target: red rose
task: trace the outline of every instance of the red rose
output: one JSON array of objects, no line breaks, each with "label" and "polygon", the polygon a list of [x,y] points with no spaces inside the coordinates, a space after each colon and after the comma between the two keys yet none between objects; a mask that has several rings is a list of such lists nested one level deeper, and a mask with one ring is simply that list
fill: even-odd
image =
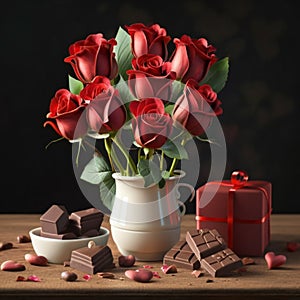
[{"label": "red rose", "polygon": [[86,85],[81,91],[80,94],[81,98],[85,100],[92,100],[98,95],[106,91],[111,88],[111,84],[110,80],[106,77],[102,76],[96,76],[93,80],[93,81],[87,84]]},{"label": "red rose", "polygon": [[187,35],[183,35],[180,39],[176,38],[175,37],[174,41],[176,48],[172,55],[171,60],[172,65],[171,70],[176,72],[176,78],[180,80],[185,83],[189,79],[193,79],[198,82],[199,82],[204,78],[212,64],[214,64],[217,60],[217,59],[214,53],[216,50],[213,46],[209,45],[206,39],[202,38],[198,39],[193,39]]},{"label": "red rose", "polygon": [[172,81],[175,80],[175,73],[171,71],[171,62],[164,62],[160,56],[152,54],[146,54],[132,60],[132,65],[134,70],[127,70],[128,78],[128,84],[131,91],[134,96],[139,99],[146,98],[156,97],[161,99],[165,102],[169,101],[172,91]]},{"label": "red rose", "polygon": [[84,117],[81,117],[84,112],[86,106],[80,96],[73,94],[66,89],[59,89],[55,94],[50,103],[50,111],[46,116],[49,120],[44,123],[44,126],[51,125],[56,132],[61,136],[69,140],[76,139],[83,136],[87,131],[87,124]]},{"label": "red rose", "polygon": [[[89,99],[91,100],[86,109],[87,122],[92,130],[97,132],[101,134],[116,131],[121,128],[124,124],[126,120],[126,110],[122,101],[119,96],[118,91],[111,86],[105,89],[105,85],[103,82],[97,83],[93,82],[86,87],[86,89],[82,90],[82,95],[84,95],[85,99]],[[92,91],[94,88],[97,92]],[[102,93],[98,93],[99,89]]]},{"label": "red rose", "polygon": [[146,26],[141,23],[136,23],[129,26],[124,26],[127,30],[131,37],[131,45],[132,51],[135,57],[141,56],[145,54],[153,54],[158,55],[164,59],[162,60],[166,60],[168,56],[167,45],[171,39],[170,36],[166,36],[166,29],[162,28],[157,24],[150,26]]},{"label": "red rose", "polygon": [[190,79],[186,84],[182,95],[178,99],[175,104],[173,111],[173,120],[180,123],[188,132],[194,136],[198,136],[202,134],[210,125],[213,117],[220,115],[223,111],[221,107],[220,108],[221,102],[217,97],[217,94],[213,91],[209,85],[205,85],[199,86],[198,83]]},{"label": "red rose", "polygon": [[134,117],[132,120],[132,126],[135,140],[140,146],[148,148],[157,149],[164,145],[170,135],[172,131],[172,119],[169,114],[164,111],[164,104],[162,100],[158,98],[146,98],[139,101],[132,101],[129,106],[129,108]]},{"label": "red rose", "polygon": [[91,82],[96,75],[104,76],[109,77],[107,78],[112,79],[116,77],[118,70],[117,63],[115,57],[115,53],[113,53],[113,47],[117,44],[115,39],[106,40],[101,33],[89,35],[85,40],[81,40],[76,42],[69,47],[69,52],[70,56],[66,57],[64,61],[71,64],[76,75],[79,80],[85,83]]}]

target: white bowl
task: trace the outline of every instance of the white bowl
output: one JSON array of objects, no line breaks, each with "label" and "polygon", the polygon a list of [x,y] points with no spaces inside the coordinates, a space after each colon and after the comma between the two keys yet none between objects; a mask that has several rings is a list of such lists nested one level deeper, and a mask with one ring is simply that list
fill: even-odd
[{"label": "white bowl", "polygon": [[47,258],[49,263],[62,264],[66,261],[70,261],[72,251],[76,249],[81,248],[87,246],[89,241],[93,241],[97,244],[95,245],[104,246],[107,244],[110,232],[107,228],[103,227],[100,228],[100,235],[92,237],[85,238],[71,239],[63,240],[44,237],[41,237],[40,234],[41,227],[30,230],[29,233],[33,248],[36,254]]}]

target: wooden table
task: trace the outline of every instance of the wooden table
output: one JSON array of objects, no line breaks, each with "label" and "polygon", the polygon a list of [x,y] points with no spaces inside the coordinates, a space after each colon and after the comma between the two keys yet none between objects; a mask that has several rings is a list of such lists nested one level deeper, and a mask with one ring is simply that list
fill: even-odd
[{"label": "wooden table", "polygon": [[[148,283],[139,283],[131,280],[124,276],[124,269],[117,266],[117,259],[119,254],[111,237],[108,244],[112,250],[117,267],[111,271],[116,275],[116,279],[102,279],[95,275],[87,282],[83,277],[84,273],[74,270],[78,276],[78,280],[74,282],[67,282],[59,278],[61,272],[72,268],[53,264],[46,267],[42,267],[30,265],[24,260],[24,253],[34,253],[30,243],[18,244],[16,237],[23,234],[28,235],[28,231],[35,227],[39,227],[39,215],[5,214],[0,215],[0,241],[11,241],[15,245],[12,249],[0,251],[0,263],[10,259],[26,264],[26,270],[21,272],[14,272],[0,271],[0,299],[20,299],[24,300],[31,299],[85,299],[89,300],[98,299],[106,299],[110,300],[117,299],[182,299],[258,299],[300,299],[300,249],[295,252],[286,252],[286,242],[291,241],[300,242],[300,215],[271,215],[271,242],[267,250],[287,255],[287,263],[280,268],[269,270],[263,258],[255,258],[256,264],[247,266],[244,271],[237,272],[230,277],[220,278],[213,278],[208,274],[198,278],[192,276],[190,271],[179,268],[177,274],[164,274],[160,269],[162,262],[149,263],[141,262],[136,262],[135,268],[148,264],[153,266],[153,271],[158,271],[162,278],[154,278]],[[182,239],[185,235],[185,231],[195,227],[194,215],[187,215],[183,217],[182,230]],[[16,282],[17,275],[27,277],[34,274],[42,278],[42,282]],[[103,225],[109,229],[108,217],[105,217]]]}]

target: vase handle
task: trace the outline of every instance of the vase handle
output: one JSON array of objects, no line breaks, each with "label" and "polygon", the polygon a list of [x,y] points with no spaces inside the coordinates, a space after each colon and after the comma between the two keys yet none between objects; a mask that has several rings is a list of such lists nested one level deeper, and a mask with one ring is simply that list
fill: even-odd
[{"label": "vase handle", "polygon": [[[187,201],[191,202],[193,199],[195,195],[195,190],[193,186],[187,183],[178,183],[177,186],[177,190],[181,187],[185,187],[189,189],[191,193],[191,194]],[[178,200],[177,199],[179,207],[181,208],[180,211],[180,215],[183,216],[186,212],[186,207],[184,203],[182,201]],[[178,190],[178,199],[180,198],[180,194]]]}]

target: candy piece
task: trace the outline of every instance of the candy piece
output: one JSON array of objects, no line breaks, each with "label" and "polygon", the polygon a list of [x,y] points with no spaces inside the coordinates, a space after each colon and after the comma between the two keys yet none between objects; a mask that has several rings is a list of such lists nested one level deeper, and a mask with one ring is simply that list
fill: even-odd
[{"label": "candy piece", "polygon": [[82,210],[74,212],[73,211],[69,217],[70,223],[72,230],[73,231],[77,231],[79,235],[84,235],[90,231],[94,229],[99,230],[103,220],[104,214],[99,210],[95,208],[91,208],[83,210]]},{"label": "candy piece", "polygon": [[202,229],[200,230],[193,230],[187,231],[186,236],[186,241],[189,246],[194,254],[195,254],[198,260],[200,260],[210,255],[226,248],[227,247],[225,241],[215,229],[210,230],[206,229]]},{"label": "candy piece", "polygon": [[145,283],[150,281],[153,277],[153,272],[147,269],[139,269],[135,270],[129,270],[125,271],[125,276],[135,281]]},{"label": "candy piece", "polygon": [[163,264],[167,265],[171,265],[173,264],[180,268],[183,268],[191,270],[198,269],[200,268],[200,263],[193,252],[191,250],[189,246],[186,241],[179,241],[165,254],[163,260]]},{"label": "candy piece", "polygon": [[134,265],[135,261],[135,256],[131,255],[127,255],[127,256],[122,255],[118,257],[118,262],[120,267],[130,267]]},{"label": "candy piece", "polygon": [[26,266],[22,264],[12,260],[8,260],[6,261],[5,261],[1,264],[0,269],[3,271],[22,271],[26,269],[25,267]]},{"label": "candy piece", "polygon": [[61,278],[66,281],[72,281],[70,282],[76,281],[78,277],[76,273],[69,271],[63,271],[61,274]]},{"label": "candy piece", "polygon": [[60,234],[65,233],[69,225],[69,215],[65,207],[61,205],[52,205],[40,218],[40,223],[42,231],[45,232],[56,234]]},{"label": "candy piece", "polygon": [[26,261],[32,265],[41,266],[46,266],[48,265],[48,261],[46,257],[42,256],[39,256],[34,254],[26,253],[24,257]]},{"label": "candy piece", "polygon": [[71,255],[70,266],[83,272],[90,274],[96,274],[97,272],[101,272],[107,269],[115,267],[113,263],[113,258],[111,250],[108,246],[95,246],[90,248],[84,247],[79,249],[73,250]]},{"label": "candy piece", "polygon": [[214,277],[219,277],[228,275],[234,270],[242,267],[243,265],[242,261],[241,260],[231,249],[227,248],[212,254],[202,259],[201,260],[201,267]]},{"label": "candy piece", "polygon": [[25,235],[20,235],[18,236],[17,237],[17,242],[20,243],[27,243],[31,242],[31,240],[29,236]]},{"label": "candy piece", "polygon": [[286,263],[286,256],[282,255],[275,255],[275,253],[273,252],[267,252],[265,255],[265,259],[267,263],[268,269],[272,269],[277,268],[285,263]]},{"label": "candy piece", "polygon": [[9,242],[0,242],[0,251],[5,250],[11,249],[13,247],[13,243]]}]

